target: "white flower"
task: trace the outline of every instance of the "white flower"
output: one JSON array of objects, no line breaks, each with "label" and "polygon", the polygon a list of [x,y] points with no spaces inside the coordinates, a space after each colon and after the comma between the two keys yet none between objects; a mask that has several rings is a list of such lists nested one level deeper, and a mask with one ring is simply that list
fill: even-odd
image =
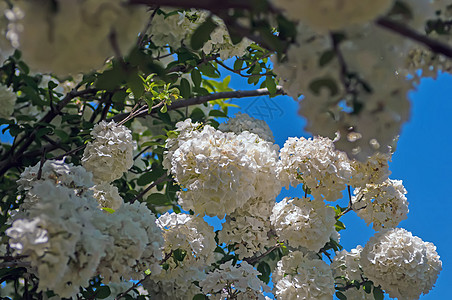
[{"label": "white flower", "polygon": [[82,160],[82,165],[89,171],[93,173],[95,183],[107,182],[108,183],[119,178],[129,169],[133,166],[133,149],[134,145],[130,130],[123,126],[117,126],[114,121],[108,122],[102,121],[93,127],[91,134],[94,140],[86,145]]},{"label": "white flower", "polygon": [[[360,261],[361,253],[363,249],[361,246],[357,246],[357,248],[353,249],[349,252],[344,250],[337,252],[330,266],[333,272],[333,275],[336,280],[336,284],[339,286],[347,286],[351,280],[355,280],[359,282],[363,282],[363,272],[361,268]],[[374,299],[373,293],[367,294],[361,286],[360,289],[356,289],[356,287],[352,287],[342,292],[348,299],[355,299],[370,300]],[[346,279],[342,278],[345,277]]]},{"label": "white flower", "polygon": [[14,106],[16,102],[17,98],[16,94],[13,91],[12,87],[8,87],[2,84],[0,84],[0,118],[9,119],[11,118],[12,114],[14,111]]},{"label": "white flower", "polygon": [[275,6],[281,9],[293,20],[302,22],[317,29],[324,31],[333,30],[339,30],[350,25],[369,22],[384,14],[392,7],[394,0],[381,0],[377,1],[367,0],[272,0]]},{"label": "white flower", "polygon": [[316,252],[320,250],[330,239],[335,230],[334,224],[336,223],[335,214],[333,208],[325,206],[324,201],[316,200],[311,201],[309,198],[285,198],[280,202],[275,204],[270,220],[276,231],[276,233],[280,240],[288,241],[289,245],[293,247],[303,247]]},{"label": "white flower", "polygon": [[277,155],[278,146],[264,141],[254,134],[247,132],[239,134],[221,132],[208,125],[198,129],[199,125],[190,123],[190,119],[177,123],[178,138],[167,139],[167,150],[163,163],[164,167],[170,171],[182,188],[180,195],[180,203],[184,210],[192,210],[198,213],[223,217],[225,213],[231,213],[237,208],[243,206],[245,202],[252,198],[274,199],[280,191],[281,187],[276,175]]},{"label": "white flower", "polygon": [[271,130],[268,125],[265,121],[256,119],[251,117],[247,114],[237,113],[234,118],[230,118],[226,123],[221,123],[218,129],[224,132],[233,132],[239,134],[244,131],[248,131],[252,133],[256,134],[261,138],[269,142],[274,143],[275,141]]},{"label": "white flower", "polygon": [[100,207],[110,208],[114,210],[118,210],[123,203],[123,200],[119,194],[117,187],[114,186],[108,183],[102,183],[96,185],[93,187],[94,197],[98,202]]},{"label": "white flower", "polygon": [[299,251],[295,251],[284,257],[277,263],[277,268],[273,273],[272,277],[275,284],[275,292],[277,299],[308,299],[331,300],[334,293],[334,280],[332,272],[329,266],[323,261],[315,257],[315,254],[310,253],[304,254]]},{"label": "white flower", "polygon": [[53,7],[51,2],[24,1],[17,1],[17,6],[21,8],[25,15],[18,23],[24,28],[19,34],[19,47],[22,52],[25,61],[34,69],[43,72],[54,72],[62,76],[90,70],[101,67],[106,59],[114,54],[110,36],[113,31],[116,43],[124,55],[134,43],[139,32],[143,29],[148,15],[144,6],[129,6],[122,0],[109,1],[105,0],[65,1],[57,1],[58,10]]},{"label": "white flower", "polygon": [[352,171],[352,177],[350,181],[350,185],[354,187],[361,187],[367,184],[378,184],[382,183],[386,180],[391,173],[389,169],[389,161],[391,161],[391,154],[387,153],[381,153],[377,152],[370,157],[364,162],[362,162],[354,159],[351,163]]},{"label": "white flower", "polygon": [[184,251],[185,255],[182,261],[167,260],[169,267],[166,273],[172,273],[172,276],[176,276],[181,269],[186,269],[190,267],[198,267],[208,265],[214,262],[214,251],[216,247],[214,230],[201,217],[184,214],[170,213],[166,212],[157,219],[157,225],[161,228],[165,240],[164,251],[166,253],[173,251]]},{"label": "white flower", "polygon": [[373,281],[375,286],[380,285],[385,292],[392,298],[397,298],[401,300],[418,299],[421,294],[427,294],[433,287],[442,268],[442,264],[436,251],[436,247],[431,243],[425,242],[404,229],[398,228],[379,231],[368,241],[361,254],[361,263],[364,274],[369,280]]},{"label": "white flower", "polygon": [[366,221],[367,225],[373,222],[373,229],[377,231],[383,228],[391,228],[395,227],[403,220],[407,218],[408,210],[408,203],[405,195],[407,192],[404,187],[401,180],[391,180],[389,179],[380,184],[368,184],[363,188],[357,188],[354,192],[355,196],[352,197],[353,209],[357,214],[360,217]]},{"label": "white flower", "polygon": [[103,233],[111,237],[111,242],[107,248],[106,255],[102,260],[98,268],[98,272],[104,278],[104,282],[120,282],[121,277],[127,280],[131,279],[138,280],[143,277],[143,272],[149,268],[154,275],[159,273],[161,269],[159,265],[161,259],[163,259],[162,247],[164,242],[162,232],[156,223],[156,219],[153,213],[146,207],[145,203],[134,202],[133,204],[127,203],[123,204],[118,210],[113,213],[104,213],[98,221],[96,225]]},{"label": "white flower", "polygon": [[350,163],[345,153],[335,150],[333,142],[329,138],[318,137],[307,139],[303,138],[290,138],[285,142],[284,147],[280,150],[281,164],[279,174],[281,181],[285,183],[287,188],[289,184],[295,187],[300,183],[304,183],[310,189],[313,196],[317,199],[325,199],[328,201],[333,201],[342,198],[342,192],[349,181],[351,176],[351,168]]},{"label": "white flower", "polygon": [[208,274],[206,279],[198,283],[202,289],[204,294],[212,294],[215,299],[223,299],[228,298],[233,295],[228,293],[229,291],[238,292],[239,299],[257,299],[264,300],[265,298],[262,293],[262,291],[266,292],[270,291],[269,287],[256,276],[261,275],[261,273],[256,270],[250,265],[244,261],[237,265],[233,266],[232,261],[228,261],[220,266],[212,272]]}]

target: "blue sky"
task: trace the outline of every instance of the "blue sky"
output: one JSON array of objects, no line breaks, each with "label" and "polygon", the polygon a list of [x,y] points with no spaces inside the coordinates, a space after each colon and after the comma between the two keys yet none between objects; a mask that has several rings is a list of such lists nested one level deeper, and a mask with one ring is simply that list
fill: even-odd
[{"label": "blue sky", "polygon": [[[429,294],[423,296],[419,299],[450,299],[450,283],[452,279],[452,273],[450,269],[452,265],[451,256],[447,256],[448,248],[452,246],[452,238],[449,234],[451,227],[449,212],[451,179],[452,155],[452,76],[448,74],[441,74],[436,81],[430,78],[423,79],[417,90],[410,93],[410,97],[412,104],[412,112],[410,121],[403,126],[397,149],[390,164],[391,179],[403,180],[404,185],[408,192],[407,196],[410,211],[407,220],[402,221],[399,225],[425,241],[434,243],[443,263],[443,268],[435,287]],[[241,109],[230,109],[231,116],[238,111],[244,112],[256,118],[265,120],[273,131],[276,142],[282,147],[287,137],[302,136],[311,136],[302,130],[306,121],[297,115],[298,104],[288,96],[279,96],[274,98],[264,97],[233,100],[232,103],[240,105]],[[374,234],[374,230],[352,212],[340,219],[346,224],[347,230],[341,232],[341,243],[347,251],[359,245],[364,246],[369,238]],[[230,87],[237,89],[254,89],[243,79],[223,69],[222,76],[231,75]],[[288,196],[303,196],[301,189],[286,191],[284,187],[279,199]]]}]

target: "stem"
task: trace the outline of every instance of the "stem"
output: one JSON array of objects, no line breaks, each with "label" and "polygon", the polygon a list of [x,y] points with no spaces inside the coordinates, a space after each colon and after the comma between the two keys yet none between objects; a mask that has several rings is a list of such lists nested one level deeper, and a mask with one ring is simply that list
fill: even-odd
[{"label": "stem", "polygon": [[251,265],[255,264],[257,262],[269,254],[276,249],[280,248],[281,246],[279,243],[274,246],[270,248],[265,252],[262,254],[258,256],[243,259],[243,261],[245,261]]},{"label": "stem", "polygon": [[168,178],[166,173],[165,173],[151,184],[145,189],[141,192],[133,199],[129,202],[133,204],[136,200],[140,199],[150,190],[157,185],[166,181],[167,181],[171,180]]}]

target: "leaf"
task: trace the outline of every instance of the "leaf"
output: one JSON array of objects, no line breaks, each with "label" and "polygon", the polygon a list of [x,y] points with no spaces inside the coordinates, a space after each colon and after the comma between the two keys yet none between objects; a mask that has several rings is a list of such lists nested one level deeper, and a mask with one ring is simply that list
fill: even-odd
[{"label": "leaf", "polygon": [[322,54],[319,59],[319,66],[322,67],[328,64],[335,56],[335,52],[332,50],[328,50],[323,53]]},{"label": "leaf", "polygon": [[228,117],[227,114],[226,115],[223,111],[217,110],[212,110],[209,112],[209,116],[213,117],[217,117],[226,118]]},{"label": "leaf", "polygon": [[112,214],[113,212],[114,214],[115,210],[111,208],[106,207],[102,207],[101,209],[107,212]]},{"label": "leaf", "polygon": [[204,64],[203,64],[198,67],[201,72],[206,76],[212,78],[220,78],[221,75],[217,68],[216,68],[210,63],[206,63]]},{"label": "leaf", "polygon": [[171,202],[165,194],[157,193],[153,193],[146,199],[146,203],[155,206],[166,206],[171,205]]},{"label": "leaf", "polygon": [[95,85],[98,89],[111,90],[115,89],[118,86],[125,80],[125,73],[121,71],[121,69],[117,68],[119,69],[113,69],[104,71],[102,74],[99,74],[95,82]]},{"label": "leaf", "polygon": [[101,286],[96,289],[95,296],[99,299],[104,299],[110,296],[111,292],[109,287],[107,286]]},{"label": "leaf", "polygon": [[205,295],[201,294],[197,294],[191,299],[194,300],[204,300],[208,299]]},{"label": "leaf", "polygon": [[198,50],[204,46],[204,45],[210,38],[211,33],[214,31],[217,26],[217,24],[213,21],[211,17],[209,17],[204,23],[197,27],[192,36],[190,43],[192,49],[197,50]]},{"label": "leaf", "polygon": [[384,293],[380,287],[374,287],[373,291],[374,299],[377,300],[383,300],[384,298]]},{"label": "leaf", "polygon": [[180,94],[185,98],[189,98],[191,95],[191,89],[190,84],[188,80],[184,78],[182,78],[180,82]]},{"label": "leaf", "polygon": [[199,108],[196,108],[191,112],[190,117],[192,120],[192,122],[196,122],[201,121],[205,118],[205,115],[203,111]]},{"label": "leaf", "polygon": [[186,256],[187,252],[184,250],[179,248],[179,249],[174,250],[173,253],[173,257],[178,261],[183,261]]},{"label": "leaf", "polygon": [[372,290],[372,288],[373,282],[369,281],[364,281],[362,285],[363,285],[363,290],[368,294],[370,294]]},{"label": "leaf", "polygon": [[193,69],[191,73],[191,78],[193,82],[195,87],[200,87],[201,85],[202,78],[201,73],[198,69]]},{"label": "leaf", "polygon": [[234,61],[233,69],[236,71],[240,70],[242,68],[243,64],[244,61],[241,59],[236,59],[235,63]]},{"label": "leaf", "polygon": [[262,274],[257,277],[260,279],[264,282],[268,284],[268,283],[270,279],[271,269],[267,262],[260,262],[258,266],[257,265],[257,270]]},{"label": "leaf", "polygon": [[342,292],[338,291],[336,293],[336,297],[340,300],[347,300],[347,298]]},{"label": "leaf", "polygon": [[167,106],[165,105],[163,105],[160,110],[161,113],[165,114],[167,111]]},{"label": "leaf", "polygon": [[128,87],[130,88],[133,94],[135,99],[137,99],[141,97],[144,93],[144,91],[145,91],[143,78],[136,73],[134,72],[128,77],[127,82]]},{"label": "leaf", "polygon": [[336,231],[338,231],[346,229],[346,227],[344,223],[339,220],[337,220],[335,224]]},{"label": "leaf", "polygon": [[265,81],[264,81],[267,88],[271,95],[275,95],[277,91],[275,80],[270,76],[267,76]]},{"label": "leaf", "polygon": [[321,78],[313,80],[309,85],[309,89],[315,94],[320,95],[322,89],[327,88],[330,92],[330,96],[335,96],[339,91],[339,89],[336,83],[333,79],[329,78]]}]

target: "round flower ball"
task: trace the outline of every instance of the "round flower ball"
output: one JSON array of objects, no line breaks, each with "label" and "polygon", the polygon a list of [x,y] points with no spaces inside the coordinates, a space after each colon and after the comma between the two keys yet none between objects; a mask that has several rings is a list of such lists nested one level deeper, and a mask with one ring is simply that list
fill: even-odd
[{"label": "round flower ball", "polygon": [[419,237],[414,236],[409,232],[404,229],[398,228],[388,230],[384,230],[377,233],[368,241],[361,254],[361,264],[364,274],[369,280],[373,281],[375,286],[380,285],[383,290],[392,298],[397,298],[400,300],[407,300],[418,299],[421,294],[427,294],[433,287],[442,268],[442,263],[439,256],[436,251],[436,247],[431,243],[422,241]]}]

